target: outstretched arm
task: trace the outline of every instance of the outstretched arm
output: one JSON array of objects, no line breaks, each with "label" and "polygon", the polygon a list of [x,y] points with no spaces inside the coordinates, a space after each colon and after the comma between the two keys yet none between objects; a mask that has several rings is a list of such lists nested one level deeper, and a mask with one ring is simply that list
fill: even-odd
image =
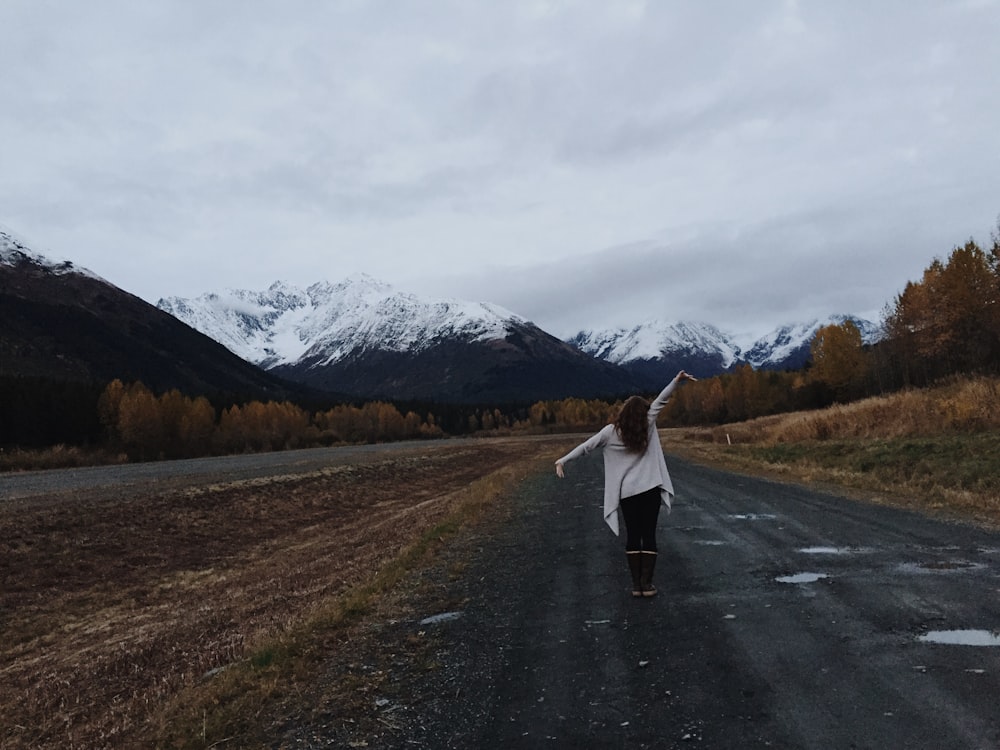
[{"label": "outstretched arm", "polygon": [[577,446],[567,454],[556,461],[555,464],[556,473],[559,478],[564,478],[564,471],[563,467],[566,462],[587,454],[606,445],[611,433],[614,428],[613,424],[607,426],[584,442]]}]

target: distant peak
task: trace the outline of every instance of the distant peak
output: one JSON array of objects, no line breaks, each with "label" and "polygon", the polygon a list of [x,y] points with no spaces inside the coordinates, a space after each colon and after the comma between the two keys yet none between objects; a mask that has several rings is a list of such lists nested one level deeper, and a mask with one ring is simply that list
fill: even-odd
[{"label": "distant peak", "polygon": [[386,293],[390,293],[395,290],[391,285],[364,272],[360,272],[348,276],[343,280],[342,285],[349,288],[359,288]]},{"label": "distant peak", "polygon": [[48,267],[54,263],[31,249],[25,240],[4,227],[0,226],[0,264],[13,265],[26,261]]},{"label": "distant peak", "polygon": [[49,272],[57,275],[74,274],[91,278],[107,284],[106,280],[86,268],[77,266],[71,261],[64,259],[53,259],[45,256],[31,249],[28,242],[0,224],[0,265],[17,266],[23,263],[28,263],[42,268]]},{"label": "distant peak", "polygon": [[312,361],[334,362],[356,351],[416,352],[445,341],[478,342],[504,339],[515,326],[525,324],[524,319],[499,306],[487,303],[425,297],[401,291],[367,274],[359,272],[335,284],[320,280],[303,292],[277,281],[265,292],[232,292],[169,304],[169,310],[200,331],[225,344],[242,357],[267,367],[298,362],[308,354]]},{"label": "distant peak", "polygon": [[385,282],[365,272],[357,272],[346,277],[345,281],[353,283],[366,283],[375,285],[388,286]]}]

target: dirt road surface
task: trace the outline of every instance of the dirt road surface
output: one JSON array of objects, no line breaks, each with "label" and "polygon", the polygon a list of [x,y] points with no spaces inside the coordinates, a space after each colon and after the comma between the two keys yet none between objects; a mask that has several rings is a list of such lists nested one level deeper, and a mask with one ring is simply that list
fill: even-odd
[{"label": "dirt road surface", "polygon": [[[274,740],[273,747],[464,748],[849,748],[963,750],[1000,748],[1000,534],[773,482],[710,470],[668,458],[678,495],[672,515],[660,518],[659,597],[632,600],[621,543],[601,521],[601,458],[592,456],[567,466],[567,480],[540,476],[525,483],[508,522],[457,542],[438,572],[429,571],[411,617],[386,622],[342,664],[331,664],[327,681],[378,674],[377,688],[363,694],[363,710],[346,717],[340,706],[323,703],[321,685],[303,700],[315,701]],[[469,560],[456,577],[457,558]]]}]

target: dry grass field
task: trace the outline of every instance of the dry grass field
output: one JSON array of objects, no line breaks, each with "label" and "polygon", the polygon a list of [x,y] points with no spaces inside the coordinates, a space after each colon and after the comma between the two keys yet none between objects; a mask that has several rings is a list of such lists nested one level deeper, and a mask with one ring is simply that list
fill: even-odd
[{"label": "dry grass field", "polygon": [[464,444],[430,443],[426,449],[356,466],[337,466],[308,475],[257,479],[130,498],[85,496],[68,502],[26,502],[0,510],[0,621],[4,638],[0,650],[0,748],[204,747],[233,734],[234,723],[251,723],[300,671],[308,671],[337,640],[332,635],[430,549],[477,515],[529,471],[538,470],[566,439],[523,438]]}]

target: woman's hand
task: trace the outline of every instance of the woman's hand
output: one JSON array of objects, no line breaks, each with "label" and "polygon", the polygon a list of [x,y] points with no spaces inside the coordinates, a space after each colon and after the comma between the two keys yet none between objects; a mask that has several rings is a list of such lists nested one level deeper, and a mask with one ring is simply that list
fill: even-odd
[{"label": "woman's hand", "polygon": [[563,465],[561,462],[556,462],[555,465],[556,475],[560,478],[564,478],[564,474]]}]

